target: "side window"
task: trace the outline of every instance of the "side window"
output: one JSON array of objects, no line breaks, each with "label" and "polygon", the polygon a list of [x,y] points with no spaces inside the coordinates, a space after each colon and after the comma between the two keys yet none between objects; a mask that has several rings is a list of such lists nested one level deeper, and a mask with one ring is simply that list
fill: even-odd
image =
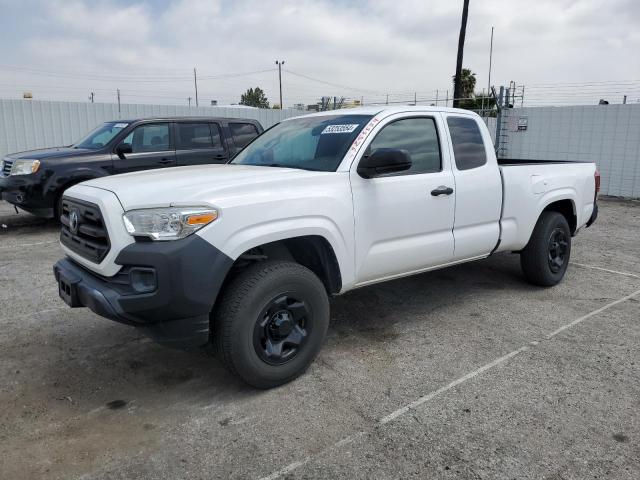
[{"label": "side window", "polygon": [[146,124],[136,128],[124,139],[122,143],[131,144],[132,148],[132,153],[165,151],[169,150],[169,124]]},{"label": "side window", "polygon": [[447,121],[453,146],[455,161],[458,170],[464,170],[476,168],[485,165],[487,160],[485,145],[480,130],[476,121],[472,118],[456,117],[448,117]]},{"label": "side window", "polygon": [[176,123],[177,129],[176,149],[195,149],[212,148],[215,146],[220,147],[220,138],[218,132],[217,141],[218,145],[214,145],[209,124],[207,123]]},{"label": "side window", "polygon": [[255,125],[247,123],[229,123],[229,128],[235,144],[239,148],[243,148],[259,135],[258,131]]},{"label": "side window", "polygon": [[434,118],[408,118],[395,121],[384,127],[377,135],[371,143],[368,150],[372,152],[379,148],[390,148],[403,149],[408,151],[412,161],[412,168],[400,174],[410,174],[433,173],[441,170],[441,158],[438,137]]}]

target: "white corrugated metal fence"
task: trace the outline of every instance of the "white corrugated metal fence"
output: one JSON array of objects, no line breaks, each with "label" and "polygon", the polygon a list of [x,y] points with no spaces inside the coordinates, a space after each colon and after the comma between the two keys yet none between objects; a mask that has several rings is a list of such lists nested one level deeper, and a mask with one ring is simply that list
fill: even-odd
[{"label": "white corrugated metal fence", "polygon": [[0,99],[0,156],[10,153],[32,149],[67,145],[73,143],[101,123],[110,120],[168,116],[215,116],[235,118],[249,118],[259,120],[265,129],[281,120],[306,113],[295,110],[285,110],[221,107],[193,107],[164,105],[122,104],[119,113],[117,104],[99,103],[85,103]]},{"label": "white corrugated metal fence", "polygon": [[505,116],[501,123],[500,156],[512,158],[581,161],[592,161],[596,163],[601,173],[601,192],[606,195],[640,198],[640,104],[618,104],[585,106],[519,108],[503,110]]}]

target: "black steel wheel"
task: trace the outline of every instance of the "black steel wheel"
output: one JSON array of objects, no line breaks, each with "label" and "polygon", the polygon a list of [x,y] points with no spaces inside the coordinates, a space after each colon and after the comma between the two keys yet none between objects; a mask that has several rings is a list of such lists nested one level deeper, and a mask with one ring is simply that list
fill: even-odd
[{"label": "black steel wheel", "polygon": [[259,315],[254,327],[253,344],[257,354],[265,362],[272,365],[281,365],[293,359],[304,347],[308,334],[306,328],[306,323],[309,312],[304,301],[299,300],[288,295],[281,295],[271,300]]},{"label": "black steel wheel", "polygon": [[212,341],[215,352],[227,369],[241,377],[247,383],[258,388],[270,388],[290,381],[302,374],[316,357],[323,343],[329,323],[329,307],[328,296],[323,283],[312,271],[297,263],[278,261],[263,261],[248,267],[229,282],[216,303],[212,318]]},{"label": "black steel wheel", "polygon": [[563,278],[569,263],[571,248],[571,232],[567,219],[560,213],[552,211],[544,211],[537,222],[528,244],[521,252],[521,266],[526,279],[533,284],[543,286],[552,286],[558,284]]},{"label": "black steel wheel", "polygon": [[561,227],[557,227],[551,233],[548,244],[548,257],[549,267],[552,272],[556,273],[560,272],[564,265],[566,260],[568,249],[569,240],[568,240],[565,232]]}]

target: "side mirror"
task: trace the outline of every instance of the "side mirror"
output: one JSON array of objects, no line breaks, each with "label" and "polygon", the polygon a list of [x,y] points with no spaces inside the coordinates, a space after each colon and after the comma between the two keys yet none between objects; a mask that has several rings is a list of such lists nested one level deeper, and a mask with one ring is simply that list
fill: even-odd
[{"label": "side mirror", "polygon": [[411,158],[408,152],[402,149],[386,148],[378,148],[371,155],[362,158],[357,168],[357,173],[364,178],[373,178],[384,175],[408,170],[412,164]]},{"label": "side mirror", "polygon": [[121,143],[116,147],[115,152],[118,156],[119,158],[124,159],[126,154],[130,154],[133,152],[132,147],[132,145],[127,143]]}]

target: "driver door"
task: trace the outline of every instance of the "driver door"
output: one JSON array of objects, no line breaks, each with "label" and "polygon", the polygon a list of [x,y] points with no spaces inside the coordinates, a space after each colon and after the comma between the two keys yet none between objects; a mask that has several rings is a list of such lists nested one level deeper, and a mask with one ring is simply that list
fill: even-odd
[{"label": "driver door", "polygon": [[125,158],[121,158],[114,154],[113,162],[114,172],[115,174],[144,170],[176,166],[176,157],[172,132],[171,124],[167,122],[161,122],[157,123],[148,123],[137,126],[121,143],[130,144],[132,149],[131,153],[126,154]]},{"label": "driver door", "polygon": [[358,157],[351,167],[350,176],[352,186],[355,222],[356,262],[356,285],[363,285],[425,270],[451,261],[454,253],[454,242],[453,231],[455,194],[435,194],[443,187],[455,188],[448,151],[441,148],[439,138],[443,128],[440,116],[409,116],[399,113],[372,133],[373,138],[364,151],[366,155],[378,148],[395,148],[407,150],[413,163],[408,171],[368,179],[362,178],[357,172]]}]

